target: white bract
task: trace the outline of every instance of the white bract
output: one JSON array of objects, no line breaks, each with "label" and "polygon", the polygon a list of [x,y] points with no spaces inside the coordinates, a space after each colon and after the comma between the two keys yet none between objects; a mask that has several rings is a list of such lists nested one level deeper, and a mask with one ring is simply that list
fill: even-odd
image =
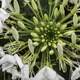
[{"label": "white bract", "polygon": [[0,21],[4,21],[3,22],[7,19],[8,19],[9,15],[10,17],[9,13],[7,13],[4,9],[0,8]]},{"label": "white bract", "polygon": [[1,4],[1,8],[6,9],[10,7],[11,0],[1,0],[2,6]]}]

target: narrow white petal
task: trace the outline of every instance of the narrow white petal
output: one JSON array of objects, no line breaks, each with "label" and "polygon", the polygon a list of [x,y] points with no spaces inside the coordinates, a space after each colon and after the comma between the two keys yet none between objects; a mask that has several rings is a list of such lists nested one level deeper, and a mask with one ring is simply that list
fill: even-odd
[{"label": "narrow white petal", "polygon": [[0,8],[0,20],[4,22],[7,18],[8,20],[9,15],[10,17],[9,13],[7,13],[4,9]]},{"label": "narrow white petal", "polygon": [[21,77],[22,75],[21,80],[28,80],[29,78],[29,65],[24,65],[21,70]]},{"label": "narrow white petal", "polygon": [[16,54],[15,53],[14,57],[19,67],[22,68],[23,67],[23,63],[20,57]]}]

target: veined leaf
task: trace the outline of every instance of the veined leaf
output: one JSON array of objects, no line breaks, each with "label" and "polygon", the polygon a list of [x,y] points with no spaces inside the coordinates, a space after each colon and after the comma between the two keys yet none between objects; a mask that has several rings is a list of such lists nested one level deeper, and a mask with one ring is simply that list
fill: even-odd
[{"label": "veined leaf", "polygon": [[76,44],[76,34],[74,33],[72,33],[71,38],[73,44]]},{"label": "veined leaf", "polygon": [[34,53],[34,48],[33,43],[31,39],[28,39],[28,46],[31,53]]},{"label": "veined leaf", "polygon": [[20,13],[20,9],[19,4],[17,0],[14,0],[14,8],[15,12]]},{"label": "veined leaf", "polygon": [[73,19],[73,25],[76,26],[77,26],[78,22],[78,18],[77,14],[74,14]]},{"label": "veined leaf", "polygon": [[12,27],[11,31],[12,35],[17,42],[19,39],[19,34],[16,28],[14,27]]}]

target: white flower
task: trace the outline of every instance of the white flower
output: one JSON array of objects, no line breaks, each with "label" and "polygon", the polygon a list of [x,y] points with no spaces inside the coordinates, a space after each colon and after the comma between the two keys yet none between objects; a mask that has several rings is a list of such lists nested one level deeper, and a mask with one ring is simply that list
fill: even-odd
[{"label": "white flower", "polygon": [[9,13],[7,13],[4,9],[0,8],[0,21],[4,21],[3,22],[7,19],[8,19],[9,15],[10,17]]},{"label": "white flower", "polygon": [[24,65],[21,70],[21,80],[29,80],[29,65]]},{"label": "white flower", "polygon": [[5,9],[9,8],[11,1],[12,0],[1,0],[2,3],[1,8]]}]

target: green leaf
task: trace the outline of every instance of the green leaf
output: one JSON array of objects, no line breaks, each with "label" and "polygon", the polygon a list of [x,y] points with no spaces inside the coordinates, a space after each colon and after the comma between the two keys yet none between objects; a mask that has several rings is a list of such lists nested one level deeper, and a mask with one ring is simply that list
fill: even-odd
[{"label": "green leaf", "polygon": [[58,8],[55,8],[54,10],[54,14],[55,18],[59,16],[59,12]]},{"label": "green leaf", "polygon": [[14,0],[14,8],[15,12],[20,13],[20,9],[19,4],[17,0]]},{"label": "green leaf", "polygon": [[44,52],[47,48],[49,46],[45,45],[44,45],[41,50],[41,52]]},{"label": "green leaf", "polygon": [[78,18],[77,14],[74,14],[73,19],[73,25],[76,26],[77,26],[78,22]]},{"label": "green leaf", "polygon": [[18,21],[18,25],[21,29],[25,30],[23,29],[27,29],[26,28],[23,22],[22,21]]},{"label": "green leaf", "polygon": [[71,36],[72,43],[75,44],[76,44],[76,34],[73,32]]},{"label": "green leaf", "polygon": [[28,46],[31,53],[34,53],[34,48],[33,43],[31,39],[28,39]]},{"label": "green leaf", "polygon": [[11,31],[12,35],[17,42],[19,39],[19,34],[16,28],[12,26]]}]

